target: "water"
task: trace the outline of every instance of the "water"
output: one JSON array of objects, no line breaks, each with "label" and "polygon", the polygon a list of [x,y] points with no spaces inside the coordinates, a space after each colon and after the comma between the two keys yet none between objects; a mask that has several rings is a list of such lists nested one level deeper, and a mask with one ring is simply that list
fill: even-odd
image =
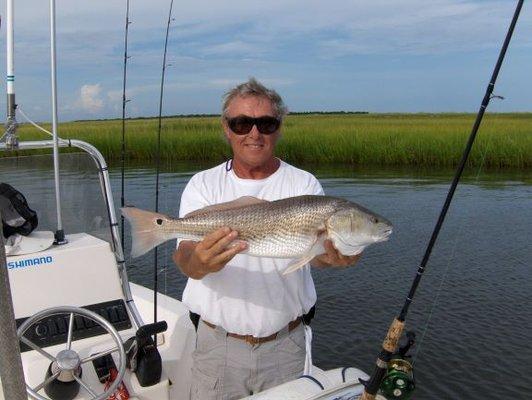
[{"label": "water", "polygon": [[[466,177],[459,187],[407,320],[407,329],[417,332],[418,343],[413,351],[417,385],[415,399],[529,399],[532,377],[523,369],[532,358],[530,343],[532,328],[531,267],[532,174],[520,173],[508,174],[491,172]],[[352,364],[370,372],[388,326],[400,310],[423,254],[448,189],[452,171],[429,172],[406,170],[386,171],[310,170],[318,175],[327,194],[347,198],[367,206],[394,222],[395,230],[389,242],[368,248],[358,265],[349,269],[313,270],[318,295],[317,314],[313,322],[315,363],[324,369]],[[153,171],[149,169],[128,170],[127,202],[140,207],[153,208]],[[178,211],[180,193],[191,174],[166,172],[161,175],[161,210],[175,215]],[[172,246],[163,248],[161,256],[168,266],[159,273],[161,291],[179,299],[186,280],[171,263]],[[152,272],[148,269],[153,257],[147,255],[130,274],[132,280],[144,284],[152,284]]]},{"label": "water", "polygon": [[[406,329],[417,332],[418,342],[413,351],[417,388],[414,398],[419,400],[452,399],[529,399],[532,377],[525,369],[532,357],[530,344],[532,328],[532,275],[530,271],[532,252],[530,241],[532,214],[532,173],[484,173],[467,177],[458,188],[447,219],[409,313]],[[319,178],[327,194],[347,198],[367,206],[392,221],[395,229],[390,241],[367,248],[357,266],[345,269],[314,269],[313,274],[318,294],[317,314],[314,323],[314,362],[322,368],[352,365],[370,372],[388,326],[400,310],[416,271],[440,210],[450,181],[451,171],[317,169],[308,167]],[[193,171],[203,167],[198,165],[170,167],[161,174],[160,211],[177,215],[180,194]],[[154,173],[153,168],[138,166],[127,170],[126,200],[128,204],[150,209],[154,207]],[[186,280],[171,262],[172,244],[159,251],[159,291],[180,299]],[[132,281],[148,286],[153,282],[152,253],[129,263],[129,274]],[[116,167],[111,173],[116,205],[120,204],[120,175]],[[73,173],[64,176],[65,186],[80,182],[86,175]],[[16,174],[17,185],[22,185],[28,172],[22,168]]]}]

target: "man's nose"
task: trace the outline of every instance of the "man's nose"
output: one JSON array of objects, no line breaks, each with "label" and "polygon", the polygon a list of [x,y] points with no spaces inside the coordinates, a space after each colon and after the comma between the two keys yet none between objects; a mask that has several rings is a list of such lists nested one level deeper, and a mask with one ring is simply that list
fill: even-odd
[{"label": "man's nose", "polygon": [[251,137],[255,138],[259,138],[261,134],[260,133],[258,129],[256,124],[255,123],[252,127],[252,128],[248,135]]}]

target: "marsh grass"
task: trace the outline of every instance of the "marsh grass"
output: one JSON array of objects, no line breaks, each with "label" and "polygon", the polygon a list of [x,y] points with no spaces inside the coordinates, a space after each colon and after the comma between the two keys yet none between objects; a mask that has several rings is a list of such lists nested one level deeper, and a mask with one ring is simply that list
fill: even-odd
[{"label": "marsh grass", "polygon": [[[285,160],[298,164],[316,163],[327,164],[440,167],[450,167],[458,164],[475,118],[474,114],[306,114],[287,116],[277,154]],[[487,168],[532,168],[532,113],[515,113],[511,114],[489,114],[485,116],[469,161],[470,166],[483,166]],[[222,135],[219,117],[178,117],[162,119],[161,158],[166,164],[178,161],[217,162],[230,157],[230,150]],[[104,121],[84,121],[60,124],[59,133],[62,138],[76,138],[92,143],[110,160],[118,160],[121,154],[121,120],[108,120]],[[155,160],[157,145],[157,119],[126,120],[127,159],[149,162]],[[22,125],[19,132],[23,140],[48,138],[30,126]]]}]

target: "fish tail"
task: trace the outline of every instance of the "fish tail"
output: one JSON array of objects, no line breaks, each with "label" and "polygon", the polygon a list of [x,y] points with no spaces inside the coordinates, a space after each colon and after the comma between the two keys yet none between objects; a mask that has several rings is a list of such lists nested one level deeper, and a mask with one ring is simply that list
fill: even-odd
[{"label": "fish tail", "polygon": [[158,221],[166,221],[169,219],[165,215],[153,212],[141,210],[134,207],[125,207],[120,209],[122,214],[129,222],[131,227],[132,244],[131,255],[134,259],[169,239],[160,225],[163,223],[158,223]]}]

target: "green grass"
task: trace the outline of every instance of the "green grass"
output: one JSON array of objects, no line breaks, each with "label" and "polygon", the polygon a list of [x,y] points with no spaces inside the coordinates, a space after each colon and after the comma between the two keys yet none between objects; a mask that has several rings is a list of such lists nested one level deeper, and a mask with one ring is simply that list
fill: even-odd
[{"label": "green grass", "polygon": [[[278,145],[277,155],[289,162],[300,164],[316,163],[323,164],[441,167],[450,167],[456,165],[460,158],[475,118],[473,114],[309,114],[288,116],[284,125],[282,138]],[[509,168],[532,169],[532,113],[516,113],[512,114],[489,114],[485,116],[469,161],[470,166],[483,166],[487,168]],[[230,156],[230,149],[223,139],[218,117],[163,118],[161,157],[166,164],[179,161],[218,162]],[[119,160],[121,152],[121,120],[85,121],[60,124],[59,131],[60,137],[81,139],[93,144],[110,160]],[[126,120],[127,159],[150,162],[155,159],[157,143],[157,119]],[[48,138],[30,126],[22,125],[19,130],[22,140]]]}]

